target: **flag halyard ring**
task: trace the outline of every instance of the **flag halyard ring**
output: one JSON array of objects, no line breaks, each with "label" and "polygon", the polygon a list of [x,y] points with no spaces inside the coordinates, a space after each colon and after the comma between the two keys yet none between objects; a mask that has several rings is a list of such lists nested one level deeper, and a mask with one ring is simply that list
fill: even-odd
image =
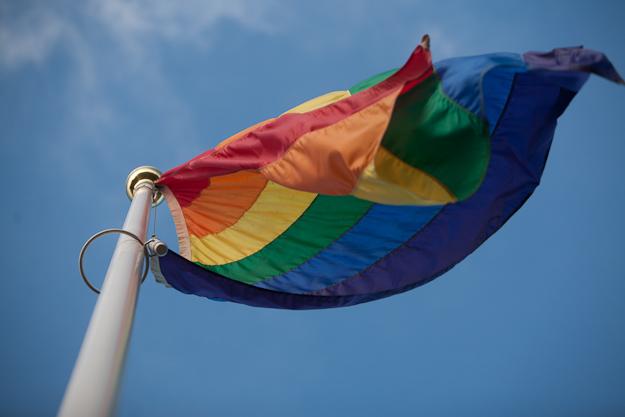
[{"label": "flag halyard ring", "polygon": [[79,268],[81,276],[86,285],[93,291],[98,294],[100,293],[100,289],[94,286],[87,277],[84,270],[83,261],[85,253],[90,244],[98,238],[105,235],[116,233],[123,234],[132,238],[144,247],[144,270],[140,282],[143,283],[146,279],[149,268],[149,258],[150,256],[145,245],[139,237],[129,231],[122,229],[113,228],[111,229],[105,229],[95,234],[88,239],[81,249],[79,256]]}]

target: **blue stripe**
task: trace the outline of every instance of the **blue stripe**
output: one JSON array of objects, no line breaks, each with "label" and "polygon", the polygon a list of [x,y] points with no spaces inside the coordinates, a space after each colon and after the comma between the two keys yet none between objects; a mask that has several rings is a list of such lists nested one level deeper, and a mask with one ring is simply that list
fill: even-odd
[{"label": "blue stripe", "polygon": [[274,290],[295,293],[304,293],[318,290],[334,284],[359,272],[401,245],[432,219],[440,210],[442,206],[394,206],[375,204],[355,226],[321,252],[296,268],[286,273],[254,284],[258,287]]},{"label": "blue stripe", "polygon": [[497,53],[484,55],[447,59],[435,64],[436,71],[441,79],[443,91],[456,102],[479,117],[488,120],[490,134],[492,133],[503,110],[515,73],[526,71],[526,65],[518,54],[508,53]]}]

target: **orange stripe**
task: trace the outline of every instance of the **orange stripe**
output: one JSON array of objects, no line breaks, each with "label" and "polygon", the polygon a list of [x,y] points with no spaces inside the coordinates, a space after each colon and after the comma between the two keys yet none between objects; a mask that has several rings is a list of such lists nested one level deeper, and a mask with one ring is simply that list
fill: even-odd
[{"label": "orange stripe", "polygon": [[[189,234],[200,237],[220,232],[230,227],[242,218],[247,210],[254,204],[266,185],[267,180],[259,172],[251,171],[239,171],[239,172],[223,176],[212,177],[210,183],[190,205],[182,208]],[[349,96],[349,92],[332,92],[308,101],[287,112],[306,112],[316,108],[321,107]],[[220,149],[244,136],[252,131],[276,119],[269,119],[252,126],[232,136],[218,144],[214,149]]]},{"label": "orange stripe", "polygon": [[315,199],[316,194],[303,192],[284,187],[269,181],[267,185],[254,203],[237,222],[219,233],[197,236],[191,234],[189,238],[191,245],[192,261],[199,261],[206,265],[219,265],[238,261],[259,251],[283,233],[296,221]]},{"label": "orange stripe", "polygon": [[[191,235],[200,237],[210,234],[218,233],[230,227],[242,218],[247,210],[252,206],[266,185],[267,181],[259,172],[251,171],[242,171],[228,175],[212,177],[210,183],[190,205],[182,208],[182,212],[186,220],[188,231]],[[349,96],[349,92],[332,92],[304,103],[287,112],[306,112]],[[252,126],[228,138],[217,145],[215,149],[220,149],[244,136],[252,131],[276,119],[269,119]]]},{"label": "orange stripe", "polygon": [[[240,171],[236,173],[211,178],[208,186],[187,206],[182,209],[189,233],[198,236],[214,233],[218,233],[236,223],[245,212],[254,202],[265,186],[267,181],[258,172],[246,171]],[[218,144],[214,149],[216,150],[222,148],[228,144],[234,142],[252,131],[276,119],[272,118],[253,125],[229,137]]]},{"label": "orange stripe", "polygon": [[209,186],[202,190],[199,196],[188,206],[182,208],[182,212],[186,221],[189,234],[201,237],[208,234],[217,233],[229,227],[238,221],[253,204],[266,185],[267,181],[261,174],[255,171],[241,171],[231,174],[212,178]]},{"label": "orange stripe", "polygon": [[402,87],[401,85],[387,96],[375,103],[330,126],[302,135],[280,159],[262,168],[261,172],[269,179],[284,186],[301,190],[323,194],[342,195],[350,194],[356,185],[359,176],[374,157],[388,124],[397,97]]}]

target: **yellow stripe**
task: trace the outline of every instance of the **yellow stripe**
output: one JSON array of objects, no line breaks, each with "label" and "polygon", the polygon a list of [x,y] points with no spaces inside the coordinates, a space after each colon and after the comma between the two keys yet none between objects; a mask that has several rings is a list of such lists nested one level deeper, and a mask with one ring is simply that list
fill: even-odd
[{"label": "yellow stripe", "polygon": [[357,197],[379,203],[394,205],[436,205],[450,203],[458,201],[450,192],[431,176],[405,163],[384,148],[380,146],[374,159],[362,173],[357,184],[351,194]]},{"label": "yellow stripe", "polygon": [[255,253],[275,239],[293,224],[314,200],[317,194],[290,189],[269,181],[266,187],[252,206],[238,221],[230,227],[218,233],[200,237],[192,235],[190,239],[192,251],[192,261],[198,261],[207,265],[218,265],[240,260]]},{"label": "yellow stripe", "polygon": [[289,110],[282,114],[291,113],[306,113],[331,104],[335,102],[350,96],[349,91],[333,91],[307,101]]}]

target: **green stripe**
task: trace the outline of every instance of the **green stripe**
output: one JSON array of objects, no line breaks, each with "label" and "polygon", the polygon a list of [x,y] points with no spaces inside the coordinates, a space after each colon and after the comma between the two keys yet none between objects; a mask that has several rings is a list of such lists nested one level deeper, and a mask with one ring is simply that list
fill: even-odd
[{"label": "green stripe", "polygon": [[210,266],[197,263],[198,265],[232,279],[251,284],[287,272],[305,262],[325,248],[347,231],[368,211],[372,203],[350,196],[338,196],[318,195],[314,201],[304,213],[281,235],[258,252],[241,260],[224,265]]},{"label": "green stripe", "polygon": [[475,192],[483,180],[490,156],[490,145],[486,123],[453,101],[443,92],[439,78],[434,74],[398,98],[388,127],[381,144],[393,154],[408,164],[429,174],[441,182],[460,200],[465,199]]},{"label": "green stripe", "polygon": [[361,91],[371,87],[383,81],[388,78],[395,73],[399,69],[392,69],[379,74],[373,76],[356,84],[349,89],[350,94],[355,94]]}]

